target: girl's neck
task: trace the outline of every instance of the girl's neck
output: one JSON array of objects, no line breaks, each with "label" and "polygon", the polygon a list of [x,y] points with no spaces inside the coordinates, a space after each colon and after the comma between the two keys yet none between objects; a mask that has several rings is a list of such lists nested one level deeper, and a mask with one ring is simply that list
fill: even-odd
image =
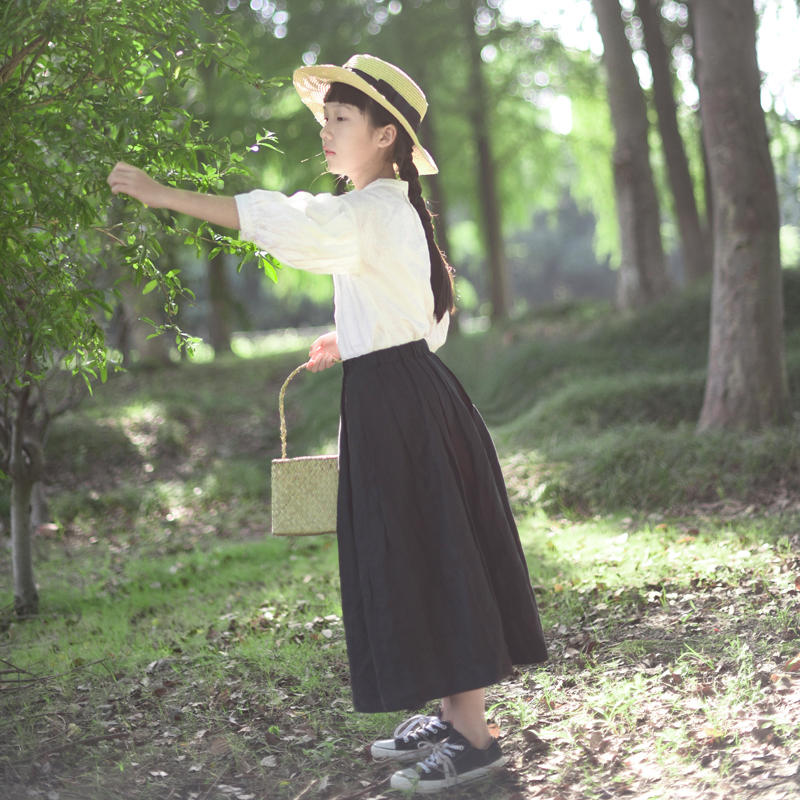
[{"label": "girl's neck", "polygon": [[362,174],[353,176],[348,176],[356,190],[361,190],[373,182],[380,179],[395,179],[394,165],[390,162],[385,162],[377,168],[370,170],[365,170]]}]

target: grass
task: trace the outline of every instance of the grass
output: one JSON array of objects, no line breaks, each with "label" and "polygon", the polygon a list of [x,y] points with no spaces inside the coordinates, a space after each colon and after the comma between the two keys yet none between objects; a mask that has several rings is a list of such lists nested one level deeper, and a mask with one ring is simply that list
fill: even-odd
[{"label": "grass", "polygon": [[[796,607],[799,586],[796,430],[697,436],[692,428],[701,402],[708,294],[698,289],[637,317],[620,318],[593,304],[552,308],[506,328],[452,339],[443,355],[478,402],[495,433],[552,656],[545,667],[526,668],[488,693],[488,714],[502,736],[510,766],[498,780],[458,793],[463,798],[606,798],[616,793],[653,798],[714,790],[737,797],[796,788],[791,770],[800,757],[796,725],[800,696],[791,661],[800,649]],[[14,798],[57,791],[61,800],[238,798],[389,798],[388,769],[370,762],[363,749],[370,740],[389,735],[403,714],[359,715],[352,708],[339,600],[336,545],[333,538],[280,539],[269,537],[269,462],[279,454],[277,394],[284,377],[302,360],[309,342],[292,339],[289,351],[265,341],[241,357],[119,376],[53,429],[48,452],[50,502],[56,525],[36,538],[36,574],[41,587],[41,617],[22,622],[0,611],[0,795]],[[340,370],[298,377],[287,394],[290,455],[336,451]],[[789,318],[787,361],[795,398],[800,397],[800,338],[792,326]],[[9,564],[0,564],[0,608],[11,602]],[[800,288],[790,284],[786,306],[800,305]],[[750,768],[755,761],[767,765],[768,779]]]},{"label": "grass", "polygon": [[[194,791],[222,798],[230,785],[243,795],[294,799],[304,788],[326,797],[354,797],[367,785],[367,797],[386,797],[387,768],[367,763],[362,749],[371,739],[389,734],[402,715],[357,715],[352,710],[338,596],[335,542],[330,538],[225,541],[210,533],[196,543],[174,533],[169,553],[156,558],[152,543],[79,539],[47,542],[37,572],[44,587],[42,617],[20,624],[7,617],[0,658],[38,676],[67,673],[12,693],[13,684],[3,684],[0,746],[8,791],[22,791],[26,781],[16,770],[48,746],[52,778],[40,777],[38,786],[57,786],[61,797],[186,797]],[[520,531],[552,651],[547,667],[527,669],[490,691],[488,713],[501,732],[512,765],[503,780],[470,790],[464,797],[506,798],[515,791],[528,792],[531,769],[568,797],[600,798],[610,780],[629,787],[642,779],[636,769],[643,717],[654,722],[653,749],[646,752],[650,773],[675,780],[721,748],[737,758],[751,752],[752,730],[765,726],[800,755],[791,714],[774,701],[800,702],[794,681],[783,696],[764,669],[780,672],[800,646],[796,624],[793,561],[786,534],[797,521],[784,519],[635,521],[614,516],[586,520],[554,519],[539,511],[523,518]],[[717,769],[715,784],[733,779]]]}]

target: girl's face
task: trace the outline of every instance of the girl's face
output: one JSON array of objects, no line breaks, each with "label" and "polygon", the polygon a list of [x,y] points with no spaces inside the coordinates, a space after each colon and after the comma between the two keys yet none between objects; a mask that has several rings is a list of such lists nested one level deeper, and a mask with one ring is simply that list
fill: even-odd
[{"label": "girl's face", "polygon": [[329,172],[339,175],[346,175],[353,183],[356,189],[360,189],[379,178],[394,178],[394,169],[390,158],[392,146],[396,137],[396,127],[392,125],[376,128],[372,126],[367,115],[355,106],[336,102],[331,102],[324,105],[325,120],[320,134]]}]

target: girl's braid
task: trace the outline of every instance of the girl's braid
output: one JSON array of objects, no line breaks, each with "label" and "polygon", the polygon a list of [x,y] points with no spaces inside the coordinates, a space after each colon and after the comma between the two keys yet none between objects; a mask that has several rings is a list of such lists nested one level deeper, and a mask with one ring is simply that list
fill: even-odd
[{"label": "girl's braid", "polygon": [[419,215],[427,240],[431,264],[431,285],[434,297],[434,311],[437,321],[442,319],[445,313],[454,311],[454,300],[452,270],[435,241],[432,217],[423,198],[417,167],[413,162],[412,153],[413,144],[411,138],[402,127],[398,125],[398,134],[395,147],[394,159],[397,166],[400,179],[407,182],[409,199]]}]

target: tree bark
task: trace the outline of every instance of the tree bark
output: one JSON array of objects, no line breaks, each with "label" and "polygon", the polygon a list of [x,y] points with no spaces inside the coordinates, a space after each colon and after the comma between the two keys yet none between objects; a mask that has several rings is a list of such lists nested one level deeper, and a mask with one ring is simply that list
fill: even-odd
[{"label": "tree bark", "polygon": [[637,9],[641,22],[653,78],[653,88],[654,100],[658,115],[661,137],[682,245],[682,251],[686,281],[692,282],[711,272],[711,263],[698,213],[693,183],[683,142],[678,126],[676,107],[668,52],[662,34],[660,19],[661,0],[637,0]]},{"label": "tree bark", "polygon": [[26,386],[18,393],[10,443],[9,472],[12,483],[11,492],[11,521],[12,567],[15,611],[20,617],[38,613],[38,594],[34,577],[31,526],[31,496],[34,485],[41,475],[43,468],[43,458],[41,449],[25,439],[25,431],[28,421],[28,403],[30,395],[30,387]]},{"label": "tree bark", "polygon": [[496,170],[491,150],[490,121],[491,116],[481,54],[481,43],[475,30],[474,19],[474,10],[471,3],[464,3],[470,64],[471,92],[472,101],[469,113],[478,161],[478,187],[480,208],[485,236],[489,271],[490,300],[492,308],[491,318],[494,322],[508,317],[510,294],[508,273],[502,232],[502,224],[500,203],[496,187]]},{"label": "tree bark", "polygon": [[791,412],[784,357],[783,308],[779,238],[779,210],[774,170],[769,151],[765,119],[760,100],[760,76],[756,54],[756,18],[753,0],[694,0],[693,5],[701,110],[713,198],[715,248],[708,372],[703,408],[697,429],[702,430],[723,428],[752,429],[790,422]]},{"label": "tree bark", "polygon": [[649,158],[647,108],[626,34],[618,0],[592,0],[604,48],[603,60],[607,74],[607,88],[616,140],[614,155],[614,177],[620,233],[621,261],[618,280],[617,301],[620,308],[629,309],[649,304],[668,294],[671,287],[666,268],[661,238],[659,206]]}]

